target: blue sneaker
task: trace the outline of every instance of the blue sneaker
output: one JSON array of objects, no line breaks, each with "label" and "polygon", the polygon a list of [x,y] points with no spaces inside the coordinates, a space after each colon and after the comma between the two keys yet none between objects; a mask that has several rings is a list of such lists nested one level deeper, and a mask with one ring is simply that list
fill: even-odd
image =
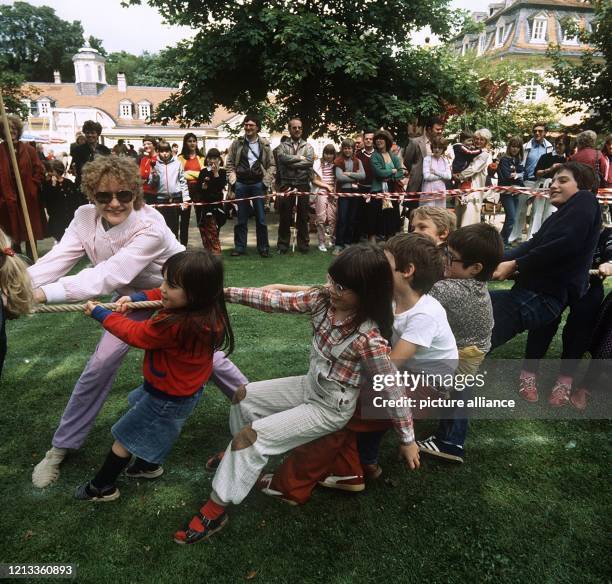
[{"label": "blue sneaker", "polygon": [[464,449],[454,445],[442,442],[434,436],[433,436],[421,441],[417,441],[417,445],[420,453],[436,457],[450,462],[463,463],[465,456]]}]

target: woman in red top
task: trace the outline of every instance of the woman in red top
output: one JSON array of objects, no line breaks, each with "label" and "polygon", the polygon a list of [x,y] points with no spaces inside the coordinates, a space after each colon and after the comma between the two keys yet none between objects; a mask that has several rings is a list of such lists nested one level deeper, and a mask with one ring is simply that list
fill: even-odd
[{"label": "woman in red top", "polygon": [[[44,167],[34,148],[29,145],[19,141],[23,130],[23,123],[16,115],[8,115],[10,135],[14,147],[32,229],[35,240],[45,238],[46,221],[39,202],[39,190],[44,174]],[[21,253],[21,242],[28,240],[23,211],[17,189],[14,171],[11,162],[7,142],[0,144],[0,228],[7,233],[13,242],[13,248],[17,253]],[[28,255],[32,255],[27,243]]]},{"label": "woman in red top", "polygon": [[[131,407],[111,429],[115,441],[102,466],[93,479],[77,488],[74,498],[93,501],[108,501],[118,499],[119,492],[114,483],[134,454],[137,460],[126,471],[127,476],[135,478],[155,478],[164,473],[161,465],[179,436],[183,426],[200,399],[203,385],[208,381],[212,371],[213,353],[222,348],[229,354],[233,349],[233,335],[224,300],[222,261],[205,250],[181,252],[170,257],[162,269],[164,280],[160,288],[120,298],[118,303],[123,305],[127,302],[145,300],[161,300],[163,308],[150,319],[143,321],[134,321],[89,302],[85,313],[102,322],[105,329],[126,343],[145,350],[143,365],[144,383],[129,394],[128,401]],[[125,313],[125,305],[118,310]]]},{"label": "woman in red top", "polygon": [[609,163],[608,158],[603,155],[603,153],[595,148],[596,144],[597,136],[595,132],[590,130],[586,130],[578,134],[576,138],[577,152],[570,157],[570,161],[580,162],[594,169],[598,178],[599,182],[598,186],[604,186],[606,182],[609,168]]},{"label": "woman in red top", "polygon": [[144,154],[139,163],[140,175],[143,180],[143,189],[145,201],[146,204],[154,204],[156,201],[156,188],[149,183],[149,177],[157,161],[157,140],[150,136],[145,136],[143,139],[143,144]]},{"label": "woman in red top", "polygon": [[[183,139],[183,144],[181,152],[178,157],[186,177],[190,196],[193,202],[199,202],[201,198],[201,192],[198,187],[198,178],[201,170],[205,165],[204,157],[200,156],[198,149],[197,138],[194,133],[186,133]],[[191,207],[189,206],[180,212],[180,218],[179,239],[182,244],[187,246],[188,240],[188,235]],[[198,226],[200,223],[203,211],[203,207],[197,205],[195,209]]]}]

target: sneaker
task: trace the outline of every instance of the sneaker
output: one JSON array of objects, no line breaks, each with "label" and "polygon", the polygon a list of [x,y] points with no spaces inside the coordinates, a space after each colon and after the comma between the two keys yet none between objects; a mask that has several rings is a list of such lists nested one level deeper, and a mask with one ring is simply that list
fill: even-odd
[{"label": "sneaker", "polygon": [[519,391],[518,392],[520,397],[524,399],[526,402],[534,403],[538,401],[538,394],[535,375],[530,377],[525,377],[520,379]]},{"label": "sneaker", "polygon": [[263,258],[269,258],[270,256],[269,251],[267,250],[263,250],[259,252],[259,255]]},{"label": "sneaker", "polygon": [[67,453],[67,449],[52,447],[46,454],[44,459],[35,466],[32,475],[32,481],[34,485],[39,488],[43,488],[47,486],[58,479],[60,472],[59,468]]},{"label": "sneaker", "polygon": [[420,453],[437,457],[438,458],[452,462],[463,463],[464,461],[465,454],[463,449],[454,445],[445,443],[439,440],[434,436],[433,436],[421,441],[417,441],[418,449]]},{"label": "sneaker", "polygon": [[245,251],[241,251],[234,249],[230,254],[231,257],[237,257],[247,255]]},{"label": "sneaker", "polygon": [[206,470],[215,472],[219,466],[224,456],[225,451],[221,451],[208,459],[205,465]]},{"label": "sneaker", "polygon": [[327,252],[327,248],[324,244],[320,244],[318,247],[318,250],[322,252]]},{"label": "sneaker", "polygon": [[299,504],[297,502],[286,497],[285,497],[283,493],[270,488],[271,483],[274,475],[271,473],[261,475],[256,485],[262,494],[275,498],[280,501],[292,506],[296,506]]},{"label": "sneaker", "polygon": [[383,471],[381,466],[376,463],[374,464],[362,464],[363,469],[365,478],[373,480],[377,479],[381,476]]},{"label": "sneaker", "polygon": [[338,476],[330,475],[322,481],[317,482],[319,485],[327,488],[351,492],[359,492],[365,490],[365,484],[363,476],[353,475],[355,476]]},{"label": "sneaker", "polygon": [[576,409],[580,411],[584,411],[588,404],[588,397],[590,396],[590,392],[584,388],[579,388],[569,396],[569,403]]},{"label": "sneaker", "polygon": [[101,489],[96,488],[91,482],[89,482],[77,487],[74,494],[74,498],[80,500],[98,502],[112,501],[117,499],[121,496],[118,488],[114,486],[105,487]]},{"label": "sneaker", "polygon": [[570,399],[571,386],[560,382],[561,381],[557,380],[554,385],[548,400],[549,405],[553,407],[562,407],[570,403]]},{"label": "sneaker", "polygon": [[201,513],[197,513],[192,519],[187,527],[183,530],[177,531],[174,535],[174,542],[181,545],[189,544],[193,544],[203,540],[207,539],[220,530],[226,525],[229,519],[227,513],[222,513],[218,518],[213,520],[208,518]]},{"label": "sneaker", "polygon": [[160,477],[164,472],[163,466],[159,465],[155,468],[147,470],[143,468],[139,468],[135,465],[132,465],[125,470],[125,475],[130,478],[137,478],[154,479]]}]

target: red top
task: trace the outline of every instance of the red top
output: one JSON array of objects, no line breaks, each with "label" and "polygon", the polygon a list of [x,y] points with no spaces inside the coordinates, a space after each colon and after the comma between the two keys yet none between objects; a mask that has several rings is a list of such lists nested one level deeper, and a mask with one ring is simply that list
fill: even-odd
[{"label": "red top", "polygon": [[[91,315],[101,322],[105,329],[129,345],[145,350],[143,365],[144,380],[158,391],[174,396],[190,396],[197,392],[208,380],[212,372],[213,352],[208,350],[193,355],[179,347],[177,337],[180,324],[174,324],[167,326],[157,324],[159,317],[169,314],[162,310],[154,317],[145,321],[136,321],[128,319],[122,314],[97,306]],[[147,300],[161,300],[161,293],[160,289],[155,289],[131,296],[134,301]]]},{"label": "red top", "polygon": [[193,183],[197,183],[197,177],[201,168],[200,162],[198,156],[194,156],[193,158],[186,158],[183,168],[184,171],[193,171],[193,173],[197,173],[195,178],[190,178],[193,176],[191,173],[185,172],[187,181]]},{"label": "red top", "polygon": [[141,158],[140,164],[140,175],[144,182],[143,185],[143,192],[146,194],[156,194],[156,189],[152,185],[148,184],[148,180],[150,175],[152,164],[150,163],[156,163],[157,159],[156,154],[151,157],[146,155]]}]

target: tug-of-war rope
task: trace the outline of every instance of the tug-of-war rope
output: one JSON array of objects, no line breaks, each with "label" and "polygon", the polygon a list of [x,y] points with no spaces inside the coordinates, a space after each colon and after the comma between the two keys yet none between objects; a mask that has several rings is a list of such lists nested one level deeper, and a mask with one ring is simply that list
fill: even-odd
[{"label": "tug-of-war rope", "polygon": [[[495,191],[548,198],[548,189],[531,189],[523,187],[490,186],[490,187],[463,189],[451,189],[444,191],[423,191],[375,193],[334,192],[322,193],[316,193],[290,190],[236,199],[229,199],[212,202],[162,203],[151,204],[155,207],[202,206],[235,203],[274,196],[283,197],[322,195],[336,197],[351,197],[383,199],[390,200],[421,201],[420,195],[429,195],[426,200],[452,199],[479,192],[488,192]],[[87,304],[56,304],[54,305],[38,305],[32,310],[33,314],[46,313],[84,312]],[[145,309],[156,309],[162,307],[162,301],[142,301],[123,304],[132,310]],[[598,191],[597,197],[601,205],[612,205],[612,188],[605,188]],[[116,303],[98,303],[97,305],[110,310],[114,310],[120,305]],[[596,275],[598,270],[590,270],[590,275]]]},{"label": "tug-of-war rope", "polygon": [[[422,198],[428,201],[457,199],[472,194],[482,192],[487,194],[492,192],[520,194],[543,198],[549,198],[549,189],[545,188],[534,189],[526,187],[500,186],[493,185],[485,187],[448,189],[444,191],[381,192],[377,193],[363,192],[320,192],[316,193],[292,189],[247,197],[225,199],[212,202],[197,202],[193,201],[177,203],[152,203],[151,207],[169,207],[202,206],[225,204],[231,204],[263,198],[278,197],[311,196],[330,196],[334,198],[346,197],[351,198],[369,198],[386,200],[421,201],[421,195],[428,195]],[[596,196],[601,205],[612,205],[612,188],[600,188]]]}]

